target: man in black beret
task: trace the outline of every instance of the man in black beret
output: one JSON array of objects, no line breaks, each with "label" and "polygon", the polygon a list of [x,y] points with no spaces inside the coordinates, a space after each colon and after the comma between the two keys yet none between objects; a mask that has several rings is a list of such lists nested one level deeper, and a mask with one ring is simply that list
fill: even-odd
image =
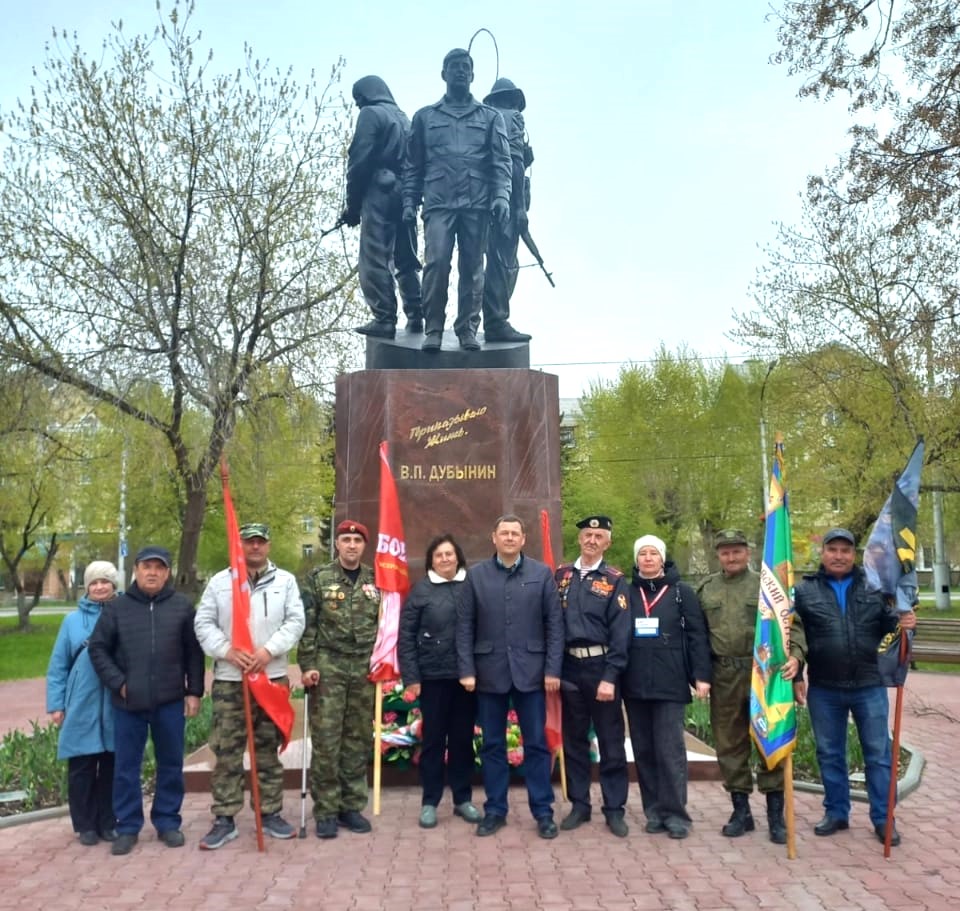
[{"label": "man in black beret", "polygon": [[623,712],[619,688],[620,673],[626,668],[631,629],[627,583],[621,571],[605,563],[603,556],[612,541],[612,519],[603,515],[591,515],[577,522],[580,553],[574,563],[561,565],[555,573],[564,619],[565,641],[561,680],[561,693],[563,712],[563,743],[571,810],[560,825],[563,830],[572,830],[591,819],[589,730],[592,721],[597,736],[600,758],[599,769],[603,812],[610,831],[620,838],[629,834],[624,812],[628,791]]}]

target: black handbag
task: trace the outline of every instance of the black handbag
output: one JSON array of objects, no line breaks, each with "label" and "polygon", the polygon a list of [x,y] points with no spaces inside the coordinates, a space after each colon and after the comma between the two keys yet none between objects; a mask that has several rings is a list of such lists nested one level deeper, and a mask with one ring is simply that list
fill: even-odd
[{"label": "black handbag", "polygon": [[683,604],[679,584],[675,588],[675,597],[681,630],[680,638],[683,664],[686,677],[688,683],[691,688],[695,687],[696,681],[693,672],[688,635],[686,625],[686,617],[683,608]]}]

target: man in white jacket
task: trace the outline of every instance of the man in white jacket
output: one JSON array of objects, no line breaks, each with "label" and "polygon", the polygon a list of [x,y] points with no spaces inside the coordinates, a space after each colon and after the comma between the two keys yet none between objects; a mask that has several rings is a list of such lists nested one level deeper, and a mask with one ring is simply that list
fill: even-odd
[{"label": "man in white jacket", "polygon": [[[232,644],[233,585],[230,568],[217,573],[207,585],[196,612],[195,631],[204,652],[215,659],[212,693],[213,714],[210,744],[217,761],[211,777],[215,824],[200,843],[200,849],[215,850],[238,836],[233,816],[243,807],[243,758],[246,742],[242,681],[244,673],[264,673],[275,683],[287,685],[288,652],[299,640],[305,626],[304,610],[295,576],[269,561],[270,531],[263,523],[241,525],[240,536],[247,568],[250,591],[250,631],[254,652],[243,651]],[[253,700],[251,704],[263,830],[274,838],[293,838],[297,832],[281,815],[283,795],[283,768],[278,756],[282,734],[267,713]]]}]

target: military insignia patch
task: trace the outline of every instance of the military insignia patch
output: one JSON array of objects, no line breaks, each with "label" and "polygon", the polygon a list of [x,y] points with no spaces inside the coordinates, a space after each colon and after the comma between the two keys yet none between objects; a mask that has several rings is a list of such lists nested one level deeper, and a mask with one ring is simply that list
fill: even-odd
[{"label": "military insignia patch", "polygon": [[622,593],[618,596],[617,601],[619,608],[625,610],[628,606],[628,601],[626,596]]}]

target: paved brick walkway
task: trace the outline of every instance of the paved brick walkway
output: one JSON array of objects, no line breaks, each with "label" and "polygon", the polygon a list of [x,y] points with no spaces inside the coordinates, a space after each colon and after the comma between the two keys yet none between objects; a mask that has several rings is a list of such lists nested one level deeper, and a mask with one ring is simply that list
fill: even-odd
[{"label": "paved brick walkway", "polygon": [[[958,907],[960,872],[952,827],[960,797],[956,760],[960,752],[960,677],[914,673],[908,683],[903,738],[923,752],[927,762],[921,787],[901,803],[898,816],[903,843],[886,862],[869,826],[865,805],[855,804],[850,830],[830,838],[814,838],[811,827],[821,814],[819,795],[797,793],[798,858],[792,862],[766,840],[765,828],[735,841],[718,834],[730,806],[718,783],[692,783],[689,804],[695,825],[690,838],[681,842],[644,834],[638,817],[639,797],[633,792],[627,818],[633,828],[627,840],[614,839],[598,821],[548,843],[537,838],[521,790],[513,790],[510,824],[493,838],[480,839],[443,804],[438,828],[425,832],[416,826],[420,792],[412,787],[386,790],[373,836],[343,835],[332,841],[268,842],[266,854],[258,855],[249,810],[240,815],[241,838],[215,853],[198,852],[195,845],[209,825],[208,797],[190,794],[184,806],[185,849],[164,848],[147,829],[131,856],[113,859],[106,844],[84,849],[73,837],[67,817],[0,830],[0,908],[38,907],[87,911],[172,908],[178,911],[312,908],[330,911],[616,911],[792,908],[798,911],[884,911],[890,909],[945,911]],[[27,700],[29,686],[0,685],[0,723],[9,724],[8,686]],[[286,816],[299,820],[298,793],[286,792]]]}]

